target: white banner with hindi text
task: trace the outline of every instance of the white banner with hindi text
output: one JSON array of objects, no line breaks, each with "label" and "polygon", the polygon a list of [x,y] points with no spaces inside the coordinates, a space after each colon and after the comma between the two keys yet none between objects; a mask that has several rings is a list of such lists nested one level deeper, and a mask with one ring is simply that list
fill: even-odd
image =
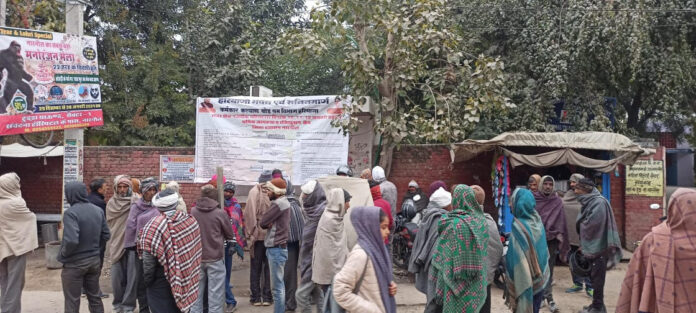
[{"label": "white banner with hindi text", "polygon": [[347,164],[349,139],[331,125],[331,120],[344,117],[343,108],[349,102],[336,96],[307,96],[303,97],[247,97],[197,98],[195,178],[195,182],[207,182],[215,173],[217,166],[223,166],[226,178],[237,184],[248,185],[256,184],[261,171],[279,169],[296,185],[301,184],[311,179],[334,174],[339,165]]}]

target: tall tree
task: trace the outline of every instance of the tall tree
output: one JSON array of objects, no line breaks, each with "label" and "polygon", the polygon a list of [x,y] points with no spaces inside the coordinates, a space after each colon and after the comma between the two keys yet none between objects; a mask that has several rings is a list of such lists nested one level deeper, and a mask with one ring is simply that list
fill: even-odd
[{"label": "tall tree", "polygon": [[[307,59],[323,55],[335,47],[343,60],[342,69],[349,89],[348,93],[357,97],[361,102],[366,100],[365,96],[371,97],[378,107],[376,132],[382,136],[381,141],[384,148],[380,162],[388,171],[391,161],[391,152],[394,147],[405,142],[453,142],[463,139],[479,120],[480,111],[493,107],[504,109],[513,106],[504,95],[502,78],[503,64],[498,60],[481,55],[474,54],[463,39],[460,28],[453,21],[449,2],[441,0],[403,1],[373,0],[364,1],[346,0],[334,0],[327,11],[317,10],[312,15],[312,29],[308,31],[296,31],[285,38],[284,43]],[[354,117],[336,123],[346,131],[354,130],[358,122]],[[349,114],[355,110],[348,107]]]},{"label": "tall tree", "polygon": [[553,116],[552,106],[555,102],[564,101],[572,119],[575,130],[607,130],[609,125],[604,111],[605,97],[616,98],[616,131],[643,136],[649,121],[660,121],[679,134],[693,108],[693,92],[696,81],[694,76],[695,14],[693,1],[609,1],[599,2],[586,0],[565,2],[540,0],[524,2],[506,0],[494,1],[461,1],[458,6],[459,22],[481,51],[500,56],[508,66],[508,82],[517,108],[506,114],[491,112],[484,117],[485,123],[478,129],[483,133],[493,133],[519,128],[545,130],[548,118]]}]

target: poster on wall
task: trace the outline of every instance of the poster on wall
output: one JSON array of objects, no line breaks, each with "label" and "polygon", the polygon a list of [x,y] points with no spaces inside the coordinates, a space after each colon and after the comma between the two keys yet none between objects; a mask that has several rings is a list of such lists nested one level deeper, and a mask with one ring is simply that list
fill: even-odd
[{"label": "poster on wall", "polygon": [[331,121],[344,117],[343,107],[350,104],[350,100],[345,100],[335,96],[307,96],[303,97],[249,97],[197,98],[195,173],[195,182],[207,182],[215,173],[216,166],[222,166],[227,179],[241,185],[251,185],[256,183],[260,174],[265,170],[280,169],[296,185],[311,179],[333,174],[338,166],[347,163],[349,137],[331,125]]},{"label": "poster on wall", "polygon": [[195,158],[193,155],[160,155],[160,182],[169,182],[171,181],[193,183],[195,178],[195,170],[194,166]]},{"label": "poster on wall", "polygon": [[12,28],[0,27],[0,87],[2,91],[0,95],[0,136],[36,132],[97,126],[103,125],[103,117],[101,107],[100,79],[98,73],[97,45],[95,37]]},{"label": "poster on wall", "polygon": [[[63,161],[63,187],[67,182],[79,181],[83,181],[83,154],[84,150],[82,141],[78,139],[65,138]],[[64,203],[63,204],[63,212],[69,208],[69,204],[63,196]]]},{"label": "poster on wall", "polygon": [[348,163],[355,173],[355,176],[359,176],[363,169],[372,169],[372,149],[375,136],[373,131],[374,121],[369,115],[357,116],[361,122],[356,131],[351,133],[349,151]]},{"label": "poster on wall", "polygon": [[651,197],[663,197],[664,193],[664,165],[662,160],[638,160],[634,165],[626,167],[626,189],[625,194],[629,195]]}]

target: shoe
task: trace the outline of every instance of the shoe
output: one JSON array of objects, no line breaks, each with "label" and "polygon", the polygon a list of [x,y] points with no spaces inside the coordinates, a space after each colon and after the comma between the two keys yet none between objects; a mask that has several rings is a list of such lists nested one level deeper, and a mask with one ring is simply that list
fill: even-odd
[{"label": "shoe", "polygon": [[583,285],[574,284],[573,286],[565,290],[566,293],[575,293],[583,290]]},{"label": "shoe", "polygon": [[237,310],[236,305],[227,305],[226,310],[225,308],[225,313],[232,313],[236,311]]},{"label": "shoe", "polygon": [[593,297],[594,291],[592,288],[587,288],[586,291],[587,296],[591,298]]},{"label": "shoe", "polygon": [[583,307],[583,310],[578,313],[606,313],[606,308],[604,305],[601,309],[597,309],[593,307],[590,305],[591,306],[587,306]]},{"label": "shoe", "polygon": [[267,301],[265,301],[261,304],[264,306],[271,306],[272,303]]},{"label": "shoe", "polygon": [[262,302],[252,302],[252,305],[255,306],[261,306],[263,305]]},{"label": "shoe", "polygon": [[103,293],[102,293],[98,296],[103,299],[109,298],[109,294]]},{"label": "shoe", "polygon": [[554,301],[549,301],[548,303],[550,312],[552,313],[556,313],[561,312]]}]

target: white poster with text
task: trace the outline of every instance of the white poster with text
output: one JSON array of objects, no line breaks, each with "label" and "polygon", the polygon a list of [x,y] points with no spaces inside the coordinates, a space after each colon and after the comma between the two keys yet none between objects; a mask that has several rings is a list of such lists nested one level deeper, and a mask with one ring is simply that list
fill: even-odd
[{"label": "white poster with text", "polygon": [[301,184],[311,179],[334,174],[339,165],[347,164],[349,137],[331,125],[332,120],[344,118],[343,106],[350,103],[336,96],[307,96],[303,97],[249,97],[197,98],[195,178],[197,182],[207,182],[214,175],[217,166],[222,166],[227,179],[237,184],[251,185],[256,183],[260,174],[265,170],[281,169],[286,177],[290,177],[293,184]]}]

